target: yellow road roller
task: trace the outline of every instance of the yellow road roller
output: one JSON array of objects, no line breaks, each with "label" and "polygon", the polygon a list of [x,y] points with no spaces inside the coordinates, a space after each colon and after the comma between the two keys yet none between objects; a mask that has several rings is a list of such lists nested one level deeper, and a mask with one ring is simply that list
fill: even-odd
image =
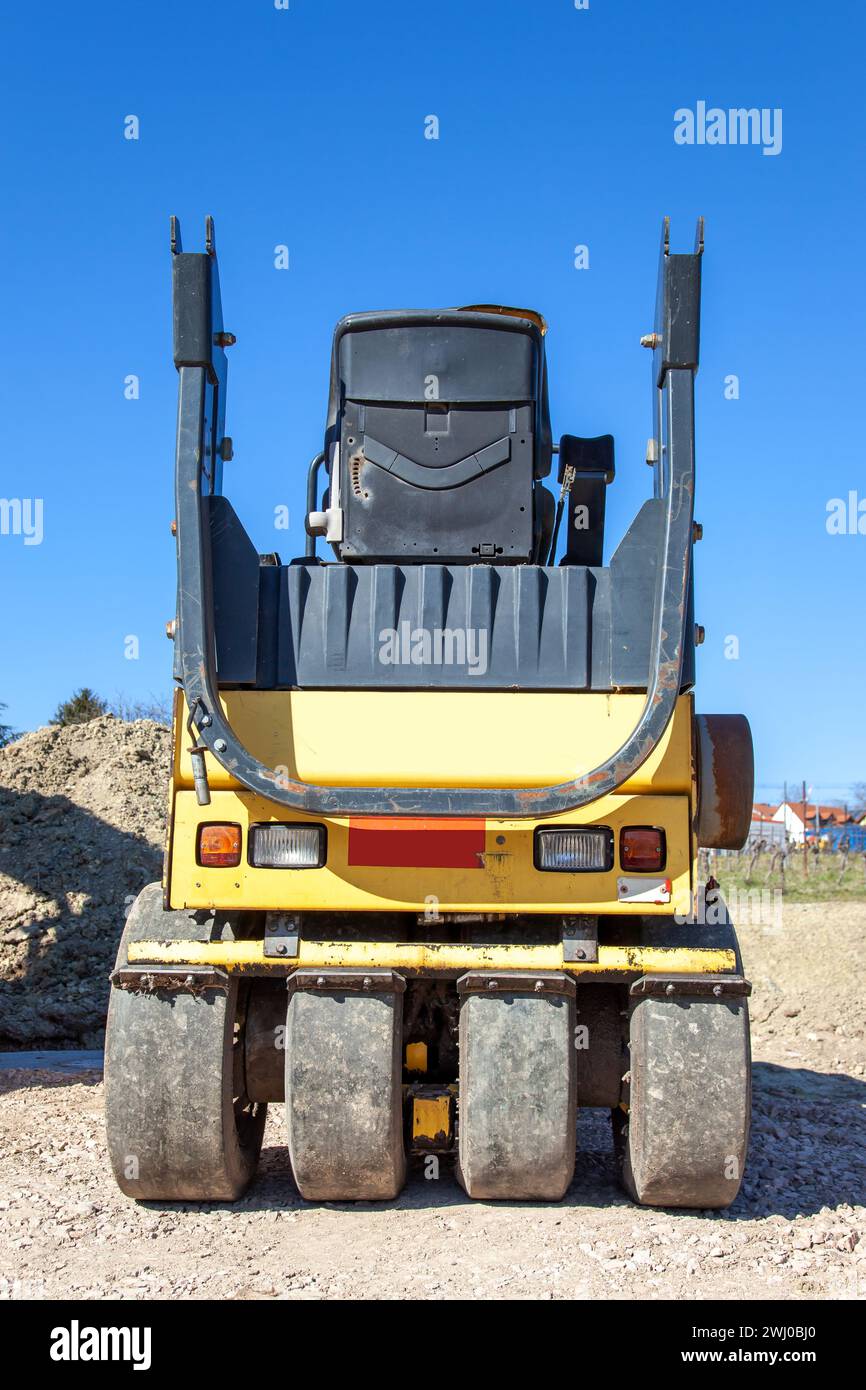
[{"label": "yellow road roller", "polygon": [[293,1181],[307,1201],[395,1199],[412,1163],[451,1165],[469,1198],[560,1201],[574,1178],[577,1107],[609,1109],[622,1184],[639,1204],[725,1208],[742,1181],[751,1111],[748,994],[732,922],[714,883],[698,883],[698,847],[739,848],[748,834],[753,792],[752,741],[744,717],[696,715],[693,574],[694,423],[703,227],[690,254],[672,254],[665,220],[653,323],[640,342],[652,352],[652,492],[604,564],[605,495],[615,476],[614,437],[553,436],[548,403],[545,320],[538,312],[498,305],[349,314],[335,328],[325,437],[308,470],[304,555],[260,554],[224,493],[227,352],[212,219],[203,253],[186,253],[172,219],[173,357],[179,376],[176,465],[177,615],[171,624],[176,688],[164,882],[145,887],[128,914],[112,978],[105,1061],[108,1149],[119,1187],[137,1200],[235,1200],[255,1175],[269,1102],[283,1104]]}]

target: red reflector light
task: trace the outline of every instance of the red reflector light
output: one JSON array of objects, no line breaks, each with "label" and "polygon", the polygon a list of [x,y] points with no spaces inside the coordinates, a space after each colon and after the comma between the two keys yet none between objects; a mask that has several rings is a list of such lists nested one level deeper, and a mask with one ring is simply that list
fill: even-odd
[{"label": "red reflector light", "polygon": [[198,845],[197,861],[201,866],[212,867],[236,867],[241,861],[241,829],[239,825],[227,824],[208,824],[200,827]]},{"label": "red reflector light", "polygon": [[481,819],[432,818],[428,819],[372,817],[350,819],[348,853],[348,864],[354,866],[482,869],[485,846],[485,821]]},{"label": "red reflector light", "polygon": [[666,856],[665,832],[661,829],[645,827],[628,827],[621,830],[620,843],[620,860],[622,869],[641,872],[659,872],[664,868]]}]

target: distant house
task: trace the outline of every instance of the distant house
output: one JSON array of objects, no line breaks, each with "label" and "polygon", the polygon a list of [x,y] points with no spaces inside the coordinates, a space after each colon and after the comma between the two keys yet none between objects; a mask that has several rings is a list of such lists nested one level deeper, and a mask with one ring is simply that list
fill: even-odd
[{"label": "distant house", "polygon": [[775,819],[776,806],[766,803],[755,802],[753,808],[749,836],[749,843],[754,845],[761,841],[768,845],[781,844],[784,848],[785,838],[785,826]]},{"label": "distant house", "polygon": [[794,842],[802,844],[804,837],[821,836],[826,834],[831,840],[836,841],[845,833],[843,827],[857,824],[844,807],[808,803],[789,801],[781,804],[774,813],[773,819],[783,823],[788,837]]}]

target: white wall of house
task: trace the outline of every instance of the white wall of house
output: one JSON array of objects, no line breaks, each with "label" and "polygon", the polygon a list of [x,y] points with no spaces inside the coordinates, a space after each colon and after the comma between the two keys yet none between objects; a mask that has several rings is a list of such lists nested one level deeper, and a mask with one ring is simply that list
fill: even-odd
[{"label": "white wall of house", "polygon": [[804,836],[804,830],[801,807],[799,812],[788,803],[782,803],[774,814],[773,820],[782,822],[790,839],[796,843],[802,844]]}]

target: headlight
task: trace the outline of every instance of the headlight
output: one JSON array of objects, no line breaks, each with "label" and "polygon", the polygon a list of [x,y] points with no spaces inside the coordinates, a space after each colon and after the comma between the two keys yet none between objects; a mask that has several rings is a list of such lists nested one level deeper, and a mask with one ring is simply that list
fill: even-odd
[{"label": "headlight", "polygon": [[537,829],[535,837],[535,865],[537,869],[547,871],[572,872],[609,871],[613,866],[613,833],[608,827],[590,828]]},{"label": "headlight", "polygon": [[250,862],[255,867],[284,868],[318,868],[325,863],[326,832],[324,826],[313,825],[265,824],[250,827]]}]

